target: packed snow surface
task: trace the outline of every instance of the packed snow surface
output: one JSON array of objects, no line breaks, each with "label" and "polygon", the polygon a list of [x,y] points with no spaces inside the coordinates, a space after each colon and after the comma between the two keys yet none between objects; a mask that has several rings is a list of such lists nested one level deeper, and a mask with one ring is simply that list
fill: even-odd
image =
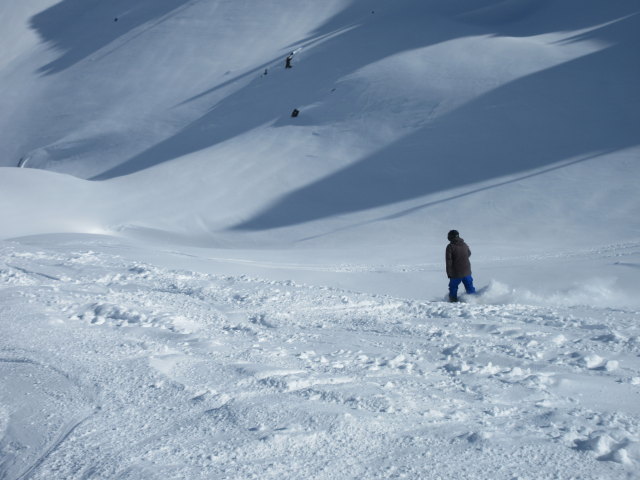
[{"label": "packed snow surface", "polygon": [[[447,479],[640,479],[640,114],[640,2],[636,0],[135,0],[29,0],[0,3],[0,130],[0,467],[0,479]],[[444,258],[447,230],[456,228],[469,244],[478,294],[448,304]]]}]

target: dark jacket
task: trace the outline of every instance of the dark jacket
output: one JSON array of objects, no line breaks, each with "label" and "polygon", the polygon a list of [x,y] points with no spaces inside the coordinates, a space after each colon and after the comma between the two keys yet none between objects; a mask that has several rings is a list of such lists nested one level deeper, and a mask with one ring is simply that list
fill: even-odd
[{"label": "dark jacket", "polygon": [[458,237],[452,240],[446,248],[446,266],[447,276],[450,278],[462,278],[471,275],[471,268],[469,258],[471,255],[470,247],[465,243],[463,239]]}]

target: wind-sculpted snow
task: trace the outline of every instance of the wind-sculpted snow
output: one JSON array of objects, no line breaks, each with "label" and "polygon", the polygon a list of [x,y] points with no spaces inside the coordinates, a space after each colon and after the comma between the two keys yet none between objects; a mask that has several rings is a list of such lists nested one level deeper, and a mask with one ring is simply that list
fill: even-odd
[{"label": "wind-sculpted snow", "polygon": [[359,478],[637,478],[640,462],[640,338],[637,310],[503,303],[485,303],[481,297],[472,303],[423,302],[286,281],[275,281],[244,275],[216,275],[161,268],[101,249],[24,247],[14,242],[0,245],[0,477],[4,479],[173,478],[309,478],[326,479]]}]

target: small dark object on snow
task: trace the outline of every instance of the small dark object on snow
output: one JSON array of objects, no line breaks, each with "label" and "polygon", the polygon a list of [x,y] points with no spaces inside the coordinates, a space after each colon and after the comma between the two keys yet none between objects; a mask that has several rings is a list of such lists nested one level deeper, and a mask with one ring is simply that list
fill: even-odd
[{"label": "small dark object on snow", "polygon": [[288,56],[286,57],[285,66],[285,68],[292,68],[291,62],[293,57],[293,52]]},{"label": "small dark object on snow", "polygon": [[118,17],[115,17],[114,20],[114,22],[117,22],[118,21]]},{"label": "small dark object on snow", "polygon": [[298,116],[300,112],[299,111],[298,109],[294,109],[291,114],[291,117],[295,117],[294,118]]}]

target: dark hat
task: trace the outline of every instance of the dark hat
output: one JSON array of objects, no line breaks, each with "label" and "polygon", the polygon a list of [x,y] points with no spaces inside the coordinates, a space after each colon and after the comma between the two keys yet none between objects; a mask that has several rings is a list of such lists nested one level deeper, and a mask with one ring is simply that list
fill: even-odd
[{"label": "dark hat", "polygon": [[459,237],[459,232],[456,230],[450,230],[448,233],[447,237],[449,241],[451,241]]}]

